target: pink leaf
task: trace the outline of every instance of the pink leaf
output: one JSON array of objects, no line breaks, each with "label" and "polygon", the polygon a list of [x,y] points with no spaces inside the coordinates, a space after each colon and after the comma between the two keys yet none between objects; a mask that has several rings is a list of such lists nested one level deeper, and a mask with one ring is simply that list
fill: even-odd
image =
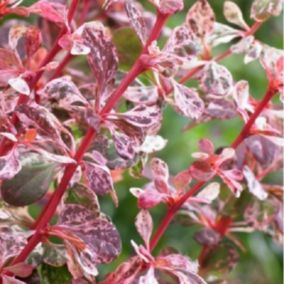
[{"label": "pink leaf", "polygon": [[155,127],[155,128],[159,126],[161,121],[161,110],[157,105],[149,106],[143,105],[139,105],[127,112],[118,115],[121,117],[127,122],[132,125],[137,127],[146,128],[151,128]]},{"label": "pink leaf", "polygon": [[190,9],[187,15],[186,19],[186,23],[188,27],[197,37],[202,38],[203,38],[211,33],[213,29],[215,20],[215,16],[213,11],[207,0],[199,0],[195,2],[195,3]]},{"label": "pink leaf", "polygon": [[154,272],[155,272],[153,267],[150,267],[144,275],[139,278],[139,280],[138,284],[159,284],[159,283],[156,278]]},{"label": "pink leaf", "polygon": [[175,106],[180,113],[185,116],[194,119],[198,119],[202,114],[204,110],[204,103],[200,98],[197,92],[194,90],[185,86],[180,84],[174,83],[174,94]]},{"label": "pink leaf", "polygon": [[154,104],[158,101],[159,97],[158,88],[155,86],[146,86],[142,85],[144,86],[132,86],[128,87],[128,88],[124,94],[124,98],[127,100],[132,102],[136,104],[150,104],[148,105]]},{"label": "pink leaf", "polygon": [[272,0],[268,1],[258,0],[254,0],[251,9],[251,18],[252,18],[257,21],[263,21],[267,20],[270,16],[276,16],[280,15],[281,12],[283,7],[283,1],[281,0]]},{"label": "pink leaf", "polygon": [[52,2],[45,0],[41,0],[30,6],[29,10],[32,14],[33,13],[37,14],[46,19],[52,22],[56,23],[60,25],[67,25],[67,11],[66,6],[60,3]]},{"label": "pink leaf", "polygon": [[109,169],[105,166],[99,165],[92,163],[86,162],[85,165],[85,173],[90,189],[93,190],[96,194],[100,195],[104,195],[113,191],[114,191],[112,178]]},{"label": "pink leaf", "polygon": [[134,2],[130,1],[126,1],[125,7],[127,15],[130,21],[130,23],[133,28],[139,37],[142,43],[145,44],[147,40],[149,32],[147,25],[143,16],[143,11],[141,8],[141,6]]},{"label": "pink leaf", "polygon": [[165,162],[160,159],[156,158],[153,158],[150,163],[151,168],[153,176],[153,180],[156,188],[159,192],[164,193],[169,193],[169,186],[168,182],[169,178],[169,171],[168,166]]},{"label": "pink leaf", "polygon": [[153,228],[153,221],[151,216],[148,210],[140,210],[136,218],[135,225],[138,232],[142,238],[147,248],[149,248],[149,244]]},{"label": "pink leaf", "polygon": [[226,67],[225,67],[214,62],[210,62],[212,63],[207,64],[203,71],[203,74],[201,80],[201,87],[204,93],[205,91],[206,95],[213,95],[217,97],[223,97],[229,95],[233,87],[233,79],[231,74]]},{"label": "pink leaf", "polygon": [[5,270],[11,272],[16,276],[18,276],[24,278],[25,278],[31,275],[33,271],[34,267],[32,265],[22,262],[14,265],[11,265],[7,267],[5,267]]},{"label": "pink leaf", "polygon": [[21,167],[16,150],[11,150],[9,153],[4,156],[0,156],[0,179],[10,179],[12,178],[20,171]]},{"label": "pink leaf", "polygon": [[118,63],[118,59],[116,51],[114,46],[111,40],[111,36],[108,30],[101,24],[97,22],[90,22],[92,23],[85,24],[82,36],[84,39],[84,44],[90,48],[90,52],[88,55],[88,61],[91,68],[97,81],[97,86],[103,91],[107,84],[111,82],[114,78],[116,74]]}]

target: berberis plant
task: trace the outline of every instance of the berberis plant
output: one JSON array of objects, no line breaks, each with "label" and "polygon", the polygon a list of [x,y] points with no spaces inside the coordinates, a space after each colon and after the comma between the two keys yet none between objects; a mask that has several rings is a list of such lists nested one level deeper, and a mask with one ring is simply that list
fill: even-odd
[{"label": "berberis plant", "polygon": [[[0,178],[1,193],[0,214],[0,280],[2,284],[39,283],[99,283],[103,284],[158,283],[198,284],[203,283],[225,283],[226,271],[233,268],[238,259],[238,250],[243,248],[236,232],[262,231],[280,242],[282,237],[282,190],[280,186],[261,182],[266,176],[282,168],[281,144],[283,114],[279,100],[283,99],[283,52],[260,42],[253,36],[266,20],[281,13],[282,0],[252,0],[250,16],[255,22],[250,26],[246,23],[237,4],[231,1],[224,1],[224,15],[229,25],[219,23],[208,0],[196,0],[187,12],[182,0],[149,0],[147,11],[139,1],[131,0],[92,1],[88,0],[57,1],[47,0],[32,1],[2,0],[0,4],[1,29],[0,48]],[[198,124],[240,117],[244,126],[231,145],[216,149],[212,141],[205,137],[198,143],[199,151],[192,153],[193,163],[177,174],[170,175],[167,163],[154,155],[168,143],[159,133],[163,118],[163,110],[169,107],[190,121],[187,130]],[[121,241],[119,231],[107,216],[101,211],[98,196],[110,195],[114,207],[119,207],[119,199],[115,190],[115,182],[121,179],[124,173],[147,181],[142,188],[135,186],[127,190],[136,197],[139,211],[133,222],[143,242],[139,244],[130,239],[123,239],[124,245],[133,245],[133,255],[119,263],[116,269],[103,276],[100,271],[104,264],[113,262],[121,253]],[[269,84],[259,100],[251,96],[247,80],[235,81],[230,71],[219,62],[233,54],[244,54],[244,65],[258,59],[266,74]],[[153,251],[175,217],[178,222],[196,228],[194,238],[188,241],[203,247],[195,261],[171,247]],[[172,29],[165,25],[171,16],[186,11],[186,21]],[[154,225],[152,207],[166,207],[165,217]],[[59,267],[65,267],[64,276],[51,273]],[[229,44],[229,48],[218,54],[219,46]]]}]

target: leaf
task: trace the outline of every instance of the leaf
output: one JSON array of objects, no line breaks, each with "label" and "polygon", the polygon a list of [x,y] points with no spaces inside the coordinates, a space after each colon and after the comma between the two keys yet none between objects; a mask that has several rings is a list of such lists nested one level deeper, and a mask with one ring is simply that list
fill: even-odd
[{"label": "leaf", "polygon": [[175,54],[181,57],[189,57],[190,55],[194,55],[198,54],[201,50],[201,44],[194,34],[185,26],[180,26],[178,27],[177,27],[172,31],[170,36],[163,50],[167,52],[170,52]]},{"label": "leaf", "polygon": [[168,166],[165,162],[160,159],[156,158],[153,158],[150,163],[151,170],[153,175],[153,180],[156,188],[159,192],[164,193],[169,193],[169,186],[168,182],[169,178],[169,171]]},{"label": "leaf", "polygon": [[13,275],[23,278],[25,278],[31,275],[34,269],[34,267],[32,265],[24,263],[25,262],[21,262],[13,265],[10,265],[5,267],[5,270],[10,272],[14,274]]},{"label": "leaf", "polygon": [[154,272],[155,272],[153,267],[150,267],[144,275],[139,278],[138,284],[159,284],[159,283],[156,278]]},{"label": "leaf", "polygon": [[16,256],[25,246],[27,242],[27,239],[31,233],[30,231],[26,231],[26,232],[23,231],[18,227],[14,225],[9,227],[3,226],[0,227],[0,247],[1,251],[0,260],[0,265],[1,267],[12,257]]},{"label": "leaf", "polygon": [[21,165],[18,159],[18,155],[16,151],[14,150],[12,150],[4,156],[0,156],[0,179],[10,179],[14,177],[20,170],[21,169]]},{"label": "leaf", "polygon": [[147,104],[151,105],[157,103],[157,102],[159,98],[158,88],[155,86],[146,86],[142,85],[142,86],[129,86],[123,96],[127,100],[134,103],[135,104]]},{"label": "leaf", "polygon": [[233,87],[233,79],[231,74],[227,68],[214,62],[210,62],[212,63],[207,64],[203,71],[203,74],[201,80],[201,87],[204,93],[205,91],[206,95],[213,95],[219,98],[219,97],[223,97],[229,95]]},{"label": "leaf", "polygon": [[3,283],[1,284],[26,284],[26,283],[19,280],[13,277],[8,276],[4,275],[3,274],[2,279]]},{"label": "leaf", "polygon": [[184,5],[183,0],[149,0],[149,2],[150,2],[157,7],[160,13],[167,15],[171,15],[177,12],[182,10],[184,7]]},{"label": "leaf", "polygon": [[92,190],[97,194],[100,195],[104,195],[113,191],[114,191],[112,178],[109,169],[105,166],[98,165],[93,163],[86,162],[85,164],[85,168],[84,172],[86,176],[88,183],[89,188]]},{"label": "leaf", "polygon": [[260,183],[256,178],[254,174],[248,166],[244,166],[243,170],[244,178],[246,179],[248,186],[249,191],[254,195],[260,200],[265,200],[268,196],[268,194],[264,189]]},{"label": "leaf", "polygon": [[251,15],[250,13],[251,18],[257,21],[263,21],[267,20],[270,16],[276,16],[280,15],[281,12],[283,7],[283,1],[281,0],[254,0],[251,7]]},{"label": "leaf", "polygon": [[193,178],[199,181],[206,181],[211,179],[215,174],[215,172],[208,163],[207,161],[198,160],[200,161],[194,161],[190,168],[190,172]]},{"label": "leaf", "polygon": [[110,34],[106,28],[99,22],[91,22],[85,24],[84,29],[82,35],[84,39],[84,43],[90,48],[90,52],[87,57],[90,66],[96,79],[97,85],[101,91],[105,88],[107,84],[113,80],[116,74],[118,63],[118,59],[115,48],[111,40]]},{"label": "leaf", "polygon": [[1,193],[3,200],[12,205],[17,206],[23,206],[31,204],[41,199],[48,190],[50,184],[54,176],[55,165],[53,164],[44,162],[36,156],[28,156],[21,160],[22,167],[20,171],[12,179],[4,181],[1,186]]},{"label": "leaf", "polygon": [[209,184],[203,189],[198,193],[196,197],[199,198],[203,198],[208,201],[211,202],[219,196],[220,192],[220,184],[216,182],[213,182]]},{"label": "leaf", "polygon": [[135,221],[135,225],[138,232],[142,238],[147,248],[149,249],[149,244],[151,236],[153,229],[153,221],[151,216],[148,210],[140,210],[140,211],[137,216]]},{"label": "leaf", "polygon": [[144,128],[151,128],[155,127],[155,128],[159,126],[161,121],[161,109],[156,105],[150,106],[142,105],[138,105],[129,111],[118,115],[124,119],[125,121],[134,126]]},{"label": "leaf", "polygon": [[133,28],[139,37],[142,43],[145,44],[147,40],[149,32],[149,30],[146,24],[145,20],[143,16],[143,11],[141,8],[141,6],[134,2],[130,1],[126,1],[125,7],[126,13],[130,21],[130,23]]},{"label": "leaf", "polygon": [[249,28],[247,24],[244,20],[242,13],[238,5],[231,1],[225,1],[224,6],[224,15],[227,21],[230,23],[237,25],[246,30],[250,29]]},{"label": "leaf", "polygon": [[67,25],[67,11],[66,6],[60,3],[52,2],[45,0],[41,0],[36,2],[36,3],[29,7],[29,12],[37,14],[44,18],[61,26],[63,25]]},{"label": "leaf", "polygon": [[150,154],[161,150],[166,146],[167,142],[164,138],[158,135],[147,135],[143,143],[139,148],[139,151],[148,154]]},{"label": "leaf", "polygon": [[212,32],[214,25],[215,20],[215,16],[213,11],[210,5],[207,0],[198,0],[193,5],[188,12],[186,18],[186,23],[191,32],[200,38],[203,38],[207,36]]},{"label": "leaf", "polygon": [[47,83],[38,93],[46,96],[50,99],[53,99],[58,101],[60,107],[61,107],[68,110],[77,105],[78,106],[86,105],[88,103],[84,97],[82,95],[77,87],[73,82],[69,76],[65,76],[53,80]]},{"label": "leaf", "polygon": [[113,34],[113,38],[112,40],[115,47],[116,48],[119,60],[119,67],[123,70],[129,70],[133,65],[139,56],[142,50],[142,45],[138,37],[135,32],[131,28],[127,27],[122,27],[115,30],[114,30]]},{"label": "leaf", "polygon": [[194,235],[194,240],[195,238],[196,242],[203,246],[215,246],[220,242],[222,238],[220,234],[214,230],[210,228],[203,228]]},{"label": "leaf", "polygon": [[8,49],[0,48],[0,86],[7,86],[7,84],[9,80],[17,77],[22,73],[23,73],[24,69],[20,61],[14,52],[14,51]]},{"label": "leaf", "polygon": [[145,210],[152,208],[165,201],[167,196],[166,194],[162,193],[161,193],[155,189],[151,188],[146,188],[143,190],[139,188],[130,188],[130,192],[138,199],[138,208],[143,209],[147,209]]},{"label": "leaf", "polygon": [[106,218],[102,216],[97,217],[89,210],[80,205],[70,204],[64,207],[60,214],[60,218],[59,223],[56,227],[67,232],[71,233],[81,240],[85,245],[85,249],[77,251],[76,246],[74,246],[68,239],[69,246],[71,246],[73,252],[76,252],[74,256],[78,256],[82,263],[86,263],[91,262],[94,266],[103,263],[109,263],[117,257],[121,249],[121,244],[118,232],[112,223]]},{"label": "leaf", "polygon": [[120,157],[131,160],[132,159],[135,157],[139,145],[139,141],[136,137],[132,137],[127,135],[122,132],[114,131],[112,131],[114,145],[116,150]]},{"label": "leaf", "polygon": [[216,23],[215,21],[213,30],[207,38],[207,42],[209,46],[213,47],[217,46],[221,44],[228,43],[234,39],[240,36],[239,31],[228,26],[217,22]]},{"label": "leaf", "polygon": [[174,100],[175,104],[174,105],[179,113],[180,113],[186,117],[193,119],[198,119],[202,114],[204,110],[204,103],[200,98],[197,92],[194,90],[183,85],[176,83],[174,83]]},{"label": "leaf", "polygon": [[71,274],[69,272],[66,266],[58,267],[50,266],[46,264],[41,264],[40,268],[38,269],[39,271],[41,282],[41,283],[46,284],[50,284],[58,282],[58,283],[65,284],[70,284],[72,280]]},{"label": "leaf", "polygon": [[24,79],[20,77],[15,77],[17,78],[12,78],[8,80],[8,83],[13,89],[22,94],[29,96],[31,91],[29,86],[28,84]]}]

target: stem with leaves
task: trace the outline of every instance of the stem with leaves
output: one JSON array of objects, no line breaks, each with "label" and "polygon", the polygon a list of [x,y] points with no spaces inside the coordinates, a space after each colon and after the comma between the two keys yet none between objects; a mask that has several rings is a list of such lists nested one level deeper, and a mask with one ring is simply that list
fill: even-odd
[{"label": "stem with leaves", "polygon": [[[97,130],[90,127],[87,131],[73,159],[77,162],[76,163],[67,165],[64,171],[64,174],[59,185],[34,225],[34,233],[30,239],[29,239],[27,244],[17,257],[13,260],[12,264],[16,264],[24,261],[41,240],[47,226],[56,211],[57,207],[60,202],[62,197],[68,188],[69,183],[77,168],[80,164],[85,153],[96,136]],[[106,104],[99,114],[102,117],[106,115],[114,107],[125,91],[135,78],[141,74],[145,69],[140,58],[148,52],[148,48],[144,48],[143,52],[127,75],[122,81],[114,93],[110,97]],[[150,35],[146,47],[147,47],[158,38],[165,23],[169,15],[158,13],[157,15],[156,22]]]},{"label": "stem with leaves", "polygon": [[[168,210],[166,214],[155,233],[150,243],[150,250],[154,249],[166,230],[173,219],[176,213],[183,205],[186,201],[200,190],[207,182],[198,182],[188,191],[177,200]],[[232,148],[236,149],[240,144],[246,138],[250,135],[250,131],[254,123],[261,113],[266,107],[271,100],[274,95],[276,94],[277,90],[273,84],[274,83],[270,83],[268,87],[267,91],[264,97],[260,102],[256,108],[254,112],[250,117],[246,124],[244,126],[240,133],[231,145]]]}]

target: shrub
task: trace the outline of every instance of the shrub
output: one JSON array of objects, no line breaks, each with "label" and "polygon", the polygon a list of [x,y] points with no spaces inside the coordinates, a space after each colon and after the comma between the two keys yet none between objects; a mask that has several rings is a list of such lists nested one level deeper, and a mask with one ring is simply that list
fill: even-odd
[{"label": "shrub", "polygon": [[[158,283],[221,283],[239,259],[238,250],[243,248],[236,232],[251,232],[255,230],[268,234],[279,242],[282,237],[282,190],[279,185],[263,182],[264,177],[281,170],[282,121],[283,115],[277,95],[283,93],[283,52],[260,42],[254,35],[266,20],[281,13],[282,0],[263,1],[257,0],[252,1],[250,16],[255,21],[251,26],[246,23],[238,6],[229,0],[224,3],[224,15],[229,25],[219,23],[212,8],[207,0],[198,0],[190,7],[182,24],[171,29],[165,26],[170,17],[184,10],[183,0],[149,0],[156,13],[148,12],[137,1],[125,0],[93,1],[87,0],[57,1],[39,0],[24,6],[21,0],[5,0],[0,3],[0,14],[2,18],[0,58],[0,176],[1,182],[0,267],[1,283],[99,283],[103,284]],[[184,170],[171,175],[167,163],[154,155],[167,146],[167,140],[159,134],[163,119],[163,111],[168,106],[190,122],[185,131],[205,122],[241,118],[244,126],[231,144],[217,149],[211,140],[205,137],[198,142],[198,151],[192,153],[193,162]],[[133,178],[147,180],[142,187],[132,186],[129,192],[135,196],[139,212],[133,222],[142,240],[142,244],[123,238],[123,244],[131,242],[135,253],[104,277],[99,276],[100,268],[116,259],[121,251],[121,241],[119,232],[108,216],[101,211],[98,196],[110,195],[114,207],[120,207],[114,184],[124,178],[124,173],[129,173]],[[234,80],[233,75],[220,61],[234,54],[244,54],[244,65],[258,59],[268,79],[267,89],[260,100],[252,98],[247,80]],[[171,247],[153,251],[175,217],[182,224],[196,228],[193,239],[189,241],[203,248],[195,261]],[[152,208],[166,206],[165,216],[154,225]],[[223,44],[229,44],[228,49],[216,55]]]}]

